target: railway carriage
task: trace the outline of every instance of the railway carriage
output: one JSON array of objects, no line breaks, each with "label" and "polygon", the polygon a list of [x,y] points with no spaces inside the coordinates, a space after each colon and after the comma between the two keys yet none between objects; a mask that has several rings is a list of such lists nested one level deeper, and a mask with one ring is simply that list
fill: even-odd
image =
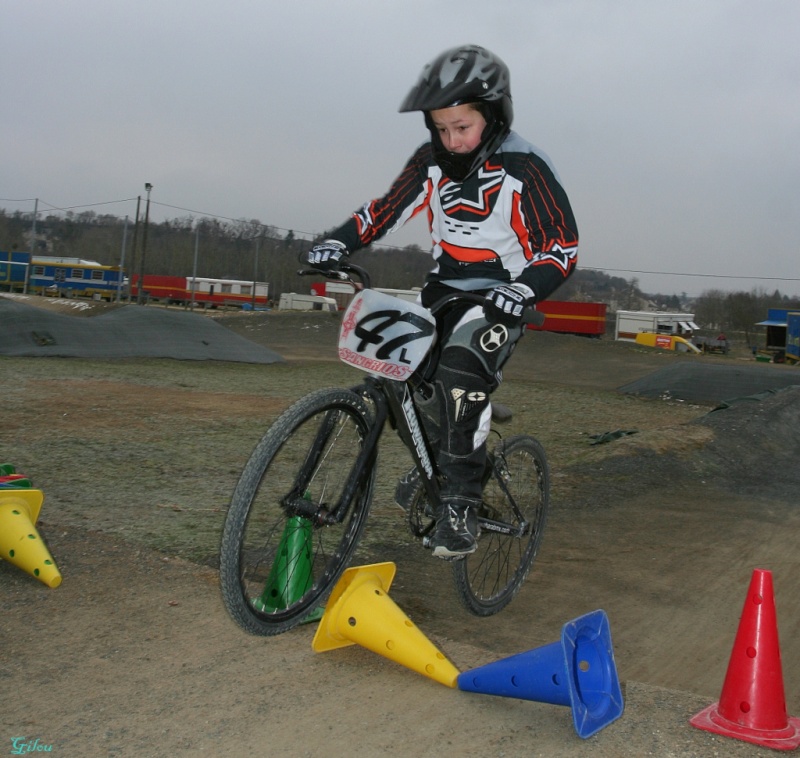
[{"label": "railway carriage", "polygon": [[[243,280],[153,275],[145,274],[142,290],[147,298],[173,304],[186,304],[194,300],[195,304],[215,306],[264,307],[268,305],[268,284],[264,282],[256,282]],[[139,294],[139,275],[133,275],[131,285],[131,296],[137,298]],[[194,298],[191,296],[194,288]]]},{"label": "railway carriage", "polygon": [[117,293],[124,285],[124,272],[119,267],[102,265],[98,262],[77,258],[49,256],[38,256],[31,259],[29,253],[0,253],[0,283],[12,291],[26,291],[31,294],[71,297],[79,296],[110,300],[116,297]]}]

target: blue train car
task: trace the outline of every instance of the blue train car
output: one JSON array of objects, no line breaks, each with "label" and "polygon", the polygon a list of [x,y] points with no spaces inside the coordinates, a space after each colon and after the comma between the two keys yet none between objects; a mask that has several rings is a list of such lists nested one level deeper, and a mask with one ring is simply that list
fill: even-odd
[{"label": "blue train car", "polygon": [[28,284],[28,292],[32,294],[49,295],[63,297],[74,297],[78,296],[100,298],[110,300],[116,297],[118,291],[124,283],[124,272],[117,267],[105,266],[96,262],[75,258],[61,258],[45,256],[40,256],[32,259]]},{"label": "blue train car", "polygon": [[786,360],[795,364],[800,363],[800,312],[788,312],[787,317]]},{"label": "blue train car", "polygon": [[13,252],[0,251],[0,289],[7,291],[22,291],[24,287],[26,274],[30,260],[30,253],[11,251]]}]

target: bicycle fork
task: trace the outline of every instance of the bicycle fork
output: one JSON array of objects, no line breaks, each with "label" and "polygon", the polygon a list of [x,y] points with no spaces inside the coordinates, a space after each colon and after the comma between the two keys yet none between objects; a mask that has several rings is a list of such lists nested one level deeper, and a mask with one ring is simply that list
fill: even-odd
[{"label": "bicycle fork", "polygon": [[363,485],[364,479],[374,467],[377,455],[378,442],[387,418],[386,405],[373,396],[376,411],[363,442],[361,449],[344,485],[338,502],[331,506],[323,502],[314,502],[308,495],[309,486],[331,438],[336,432],[340,411],[332,410],[327,413],[311,445],[292,488],[281,500],[281,504],[288,516],[298,516],[308,520],[316,527],[329,526],[342,523],[357,492]]}]

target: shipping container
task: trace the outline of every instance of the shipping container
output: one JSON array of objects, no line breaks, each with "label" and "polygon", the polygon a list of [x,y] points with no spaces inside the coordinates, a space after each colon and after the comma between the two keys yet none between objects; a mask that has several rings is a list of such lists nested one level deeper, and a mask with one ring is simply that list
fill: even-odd
[{"label": "shipping container", "polygon": [[787,315],[787,323],[785,353],[787,360],[796,363],[800,362],[800,312],[789,312]]},{"label": "shipping container", "polygon": [[547,317],[541,326],[530,326],[531,329],[599,338],[605,334],[606,324],[607,307],[605,303],[557,301],[546,300],[536,304],[536,310]]},{"label": "shipping container", "polygon": [[10,252],[0,251],[0,288],[6,291],[17,291],[22,292],[25,287],[26,275],[28,271],[30,260],[30,254],[27,252],[22,252],[14,251]]}]

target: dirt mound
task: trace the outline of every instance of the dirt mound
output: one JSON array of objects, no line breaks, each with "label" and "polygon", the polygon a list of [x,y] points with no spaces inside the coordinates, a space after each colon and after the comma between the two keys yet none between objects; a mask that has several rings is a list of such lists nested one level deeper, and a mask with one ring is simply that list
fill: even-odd
[{"label": "dirt mound", "polygon": [[[98,309],[78,309],[76,313],[91,314],[92,318],[75,318],[73,312],[66,313],[56,308],[37,307],[17,298],[0,297],[0,318],[4,327],[0,332],[0,354],[9,356],[91,358],[173,358],[179,360],[218,360],[251,363],[274,363],[282,360],[280,355],[262,346],[252,343],[198,314],[135,306],[108,306]],[[65,307],[72,307],[72,301],[64,301]]]},{"label": "dirt mound", "polygon": [[[667,486],[677,488],[712,485],[720,490],[793,504],[800,484],[800,469],[795,465],[800,455],[800,436],[796,433],[800,422],[800,385],[743,398],[729,405],[723,405],[706,414],[684,424],[628,434],[590,451],[581,462],[570,469],[574,487],[584,493],[580,501],[583,506],[609,506],[619,497],[627,497]],[[604,484],[598,488],[587,487],[586,483],[594,479]]]},{"label": "dirt mound", "polygon": [[696,464],[699,473],[716,479],[719,485],[744,493],[762,495],[786,502],[793,502],[800,487],[800,468],[796,465],[800,455],[800,386],[792,386],[785,389],[741,399],[728,407],[720,408],[690,423],[689,427],[701,427],[712,431],[715,437],[703,450]]},{"label": "dirt mound", "polygon": [[664,397],[702,403],[721,403],[738,397],[750,395],[764,391],[782,388],[800,383],[800,376],[795,368],[788,366],[715,364],[708,362],[676,362],[653,373],[619,388],[619,392],[653,398]]}]

